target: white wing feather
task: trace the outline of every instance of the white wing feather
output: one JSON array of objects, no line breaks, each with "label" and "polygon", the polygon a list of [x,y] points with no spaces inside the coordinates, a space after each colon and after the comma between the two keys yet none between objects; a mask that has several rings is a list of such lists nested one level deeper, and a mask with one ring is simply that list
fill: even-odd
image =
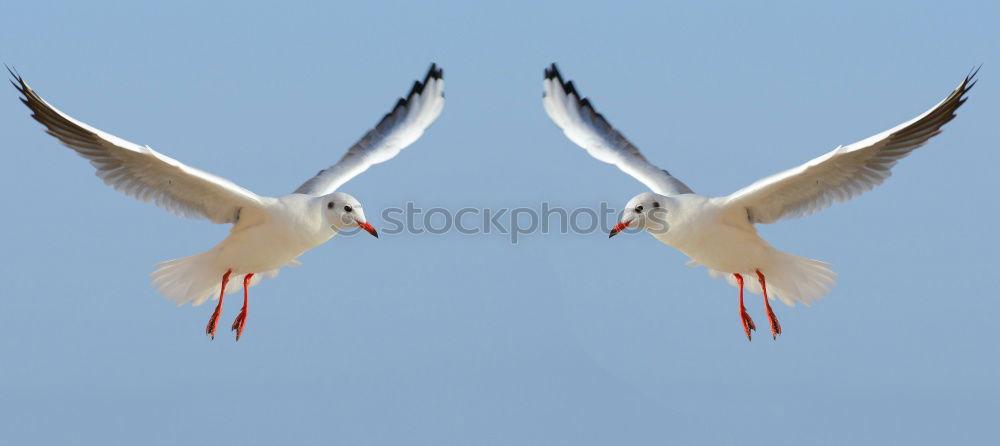
[{"label": "white wing feather", "polygon": [[554,63],[545,71],[543,105],[548,115],[555,124],[562,129],[567,138],[587,151],[590,155],[599,160],[616,166],[648,187],[654,192],[663,195],[676,195],[693,192],[690,188],[667,172],[650,163],[635,146],[631,143],[600,114],[596,112],[587,98],[581,99],[572,82],[565,82]]},{"label": "white wing feather", "polygon": [[727,206],[742,206],[746,208],[751,221],[757,223],[772,223],[784,218],[794,218],[808,215],[828,207],[834,203],[843,202],[869,191],[880,184],[891,175],[891,168],[899,161],[941,131],[942,126],[954,118],[956,110],[965,102],[967,94],[974,84],[975,71],[968,75],[952,93],[937,105],[920,116],[884,132],[847,146],[842,146],[802,165],[760,180],[726,197],[725,202]]},{"label": "white wing feather", "polygon": [[95,174],[111,187],[143,202],[153,202],[158,206],[178,215],[195,218],[205,218],[215,223],[231,223],[236,221],[241,209],[261,207],[261,197],[227,180],[191,167],[155,151],[147,146],[141,146],[104,132],[72,118],[53,107],[44,100],[18,75],[11,71],[16,81],[11,81],[24,96],[21,100],[33,112],[32,117],[46,127],[47,132],[88,160],[97,169]]},{"label": "white wing feather", "polygon": [[432,64],[423,82],[415,82],[408,96],[399,100],[391,112],[384,116],[382,120],[350,149],[337,164],[321,171],[317,175],[300,186],[295,192],[310,195],[325,195],[333,192],[352,178],[368,169],[372,165],[386,161],[394,157],[404,148],[415,142],[442,112],[444,105],[444,89],[443,70]]}]

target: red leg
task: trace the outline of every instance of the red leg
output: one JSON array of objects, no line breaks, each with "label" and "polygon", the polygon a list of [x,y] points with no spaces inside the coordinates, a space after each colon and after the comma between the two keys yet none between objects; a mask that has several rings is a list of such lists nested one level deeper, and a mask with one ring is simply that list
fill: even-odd
[{"label": "red leg", "polygon": [[217,323],[221,312],[225,293],[229,278],[232,271],[230,268],[222,277],[222,283],[219,301],[214,311],[206,328],[206,334],[211,336],[214,341]]},{"label": "red leg", "polygon": [[236,335],[236,342],[240,339],[245,326],[248,309],[248,286],[254,274],[250,273],[245,276],[243,281],[244,295],[243,308],[235,320],[232,326],[232,330],[237,332]]},{"label": "red leg", "polygon": [[751,330],[756,330],[754,323],[747,312],[744,303],[743,295],[744,287],[744,278],[739,274],[733,274],[737,281],[739,290],[739,295],[740,313],[744,331],[748,339],[751,340]]},{"label": "red leg", "polygon": [[773,339],[776,339],[776,336],[781,334],[781,327],[769,304],[769,298],[768,298],[764,275],[758,269],[756,272],[762,289],[766,311],[770,324]]}]

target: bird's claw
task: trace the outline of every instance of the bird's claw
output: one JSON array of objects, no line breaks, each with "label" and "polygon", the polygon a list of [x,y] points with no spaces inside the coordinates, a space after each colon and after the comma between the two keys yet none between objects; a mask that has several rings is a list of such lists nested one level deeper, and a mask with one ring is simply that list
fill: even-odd
[{"label": "bird's claw", "polygon": [[240,340],[245,325],[247,312],[244,310],[239,313],[232,325],[231,330],[236,332],[236,341]]},{"label": "bird's claw", "polygon": [[212,336],[211,337],[214,341],[217,327],[217,324],[220,314],[217,309],[213,314],[208,323],[206,327],[206,335]]},{"label": "bird's claw", "polygon": [[780,324],[775,316],[773,312],[769,311],[768,314],[772,336],[772,338],[776,340],[776,337],[781,334],[782,330]]},{"label": "bird's claw", "polygon": [[748,313],[745,310],[741,312],[741,317],[744,331],[748,339],[752,341],[751,330],[755,331],[756,329],[755,325]]}]

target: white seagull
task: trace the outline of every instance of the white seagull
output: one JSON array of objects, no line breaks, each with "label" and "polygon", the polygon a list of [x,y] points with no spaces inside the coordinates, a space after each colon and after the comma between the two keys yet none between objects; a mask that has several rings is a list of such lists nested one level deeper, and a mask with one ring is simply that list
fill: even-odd
[{"label": "white seagull", "polygon": [[111,187],[143,202],[150,202],[177,215],[233,225],[229,235],[215,247],[202,253],[161,263],[151,275],[159,292],[179,305],[189,302],[196,306],[217,297],[218,303],[206,328],[206,334],[214,338],[225,295],[239,290],[239,283],[230,283],[231,276],[242,277],[243,307],[232,326],[239,341],[247,320],[247,289],[263,278],[275,278],[283,265],[298,264],[296,257],[322,244],[342,230],[359,227],[377,238],[377,233],[365,217],[361,203],[351,195],[335,191],[342,185],[374,164],[389,160],[418,139],[442,112],[444,104],[443,70],[432,64],[423,81],[415,82],[407,97],[402,99],[333,166],[321,171],[290,194],[274,197],[258,195],[228,180],[189,166],[144,146],[127,141],[78,121],[48,104],[17,74],[8,68],[16,82],[12,81],[24,97],[20,99],[33,112],[32,117],[46,127],[47,132],[88,160],[96,169],[96,175]]},{"label": "white seagull", "polygon": [[577,91],[572,82],[565,82],[553,63],[544,73],[544,108],[549,116],[568,138],[599,160],[613,164],[651,189],[632,198],[624,209],[621,221],[611,230],[610,238],[626,228],[646,230],[660,241],[681,251],[691,259],[690,265],[705,265],[712,277],[725,277],[730,284],[739,287],[740,316],[747,339],[756,328],[743,303],[744,276],[756,277],[758,284],[747,283],[749,291],[763,295],[773,339],[782,331],[768,301],[769,293],[791,307],[796,302],[808,304],[828,293],[836,275],[825,262],[800,257],[775,249],[758,235],[754,225],[809,215],[834,203],[848,200],[872,189],[891,175],[890,169],[901,159],[939,133],[942,126],[951,120],[974,84],[974,70],[942,101],[920,116],[874,136],[846,146],[841,146],[802,165],[760,180],[727,196],[711,197],[697,194],[667,171],[654,166]]}]

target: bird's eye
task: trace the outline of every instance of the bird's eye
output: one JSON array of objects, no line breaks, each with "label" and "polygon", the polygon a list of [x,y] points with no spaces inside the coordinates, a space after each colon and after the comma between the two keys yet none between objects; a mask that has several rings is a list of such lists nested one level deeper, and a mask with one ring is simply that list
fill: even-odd
[{"label": "bird's eye", "polygon": [[640,205],[635,208],[635,212],[639,213],[642,212],[644,206]]},{"label": "bird's eye", "polygon": [[344,206],[344,211],[347,212],[352,212],[352,210],[353,210],[351,206],[347,205],[348,206]]},{"label": "bird's eye", "polygon": [[329,208],[327,209],[332,209],[334,207],[334,203],[333,202],[329,202],[327,207]]},{"label": "bird's eye", "polygon": [[655,202],[654,200],[653,204],[654,208],[659,208],[660,206],[659,202]]}]

